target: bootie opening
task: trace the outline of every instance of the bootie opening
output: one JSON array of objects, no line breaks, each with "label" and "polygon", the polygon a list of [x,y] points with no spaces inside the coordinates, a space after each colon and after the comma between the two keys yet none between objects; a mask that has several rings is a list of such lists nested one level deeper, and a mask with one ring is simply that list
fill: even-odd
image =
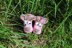
[{"label": "bootie opening", "polygon": [[32,22],[32,26],[33,28],[35,24],[35,20],[33,20]]}]

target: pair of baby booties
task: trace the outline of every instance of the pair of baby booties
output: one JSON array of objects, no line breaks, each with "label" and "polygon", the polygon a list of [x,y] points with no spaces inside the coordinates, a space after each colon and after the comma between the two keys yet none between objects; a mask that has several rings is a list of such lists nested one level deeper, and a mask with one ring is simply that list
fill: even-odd
[{"label": "pair of baby booties", "polygon": [[[24,23],[24,32],[27,33],[31,33],[32,32],[36,34],[41,34],[42,30],[42,29],[45,23],[46,24],[48,22],[47,18],[42,17],[40,16],[36,16],[32,14],[22,14],[20,17],[20,18]],[[33,22],[35,23],[32,23]]]}]

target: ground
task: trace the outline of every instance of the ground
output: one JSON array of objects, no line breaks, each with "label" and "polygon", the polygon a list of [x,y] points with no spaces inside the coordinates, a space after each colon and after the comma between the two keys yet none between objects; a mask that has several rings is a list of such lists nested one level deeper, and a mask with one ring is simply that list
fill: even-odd
[{"label": "ground", "polygon": [[[70,0],[0,0],[0,48],[72,48],[72,1]],[[23,14],[30,13],[31,13],[37,16],[38,15],[48,18],[48,23],[44,25],[42,32],[40,35],[37,35],[33,33],[27,34],[23,32],[23,23],[20,19],[20,15],[23,13]]]}]

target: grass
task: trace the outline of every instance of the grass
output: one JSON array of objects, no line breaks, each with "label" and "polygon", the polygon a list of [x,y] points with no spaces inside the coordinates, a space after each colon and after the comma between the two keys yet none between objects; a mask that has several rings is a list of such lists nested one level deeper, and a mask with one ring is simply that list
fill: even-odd
[{"label": "grass", "polygon": [[[72,6],[72,1],[70,0],[0,0],[0,48],[72,48],[72,8],[71,4]],[[23,12],[24,14],[28,13],[31,13],[35,15],[40,15],[49,19],[48,23],[43,27],[43,29],[42,34],[38,35],[32,33],[28,34],[25,34],[23,31],[23,24],[21,20],[20,21],[20,16]]]}]

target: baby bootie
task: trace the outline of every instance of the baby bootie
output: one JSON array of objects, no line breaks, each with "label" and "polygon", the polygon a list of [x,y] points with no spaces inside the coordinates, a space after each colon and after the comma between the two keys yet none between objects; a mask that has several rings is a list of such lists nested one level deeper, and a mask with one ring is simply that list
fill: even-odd
[{"label": "baby bootie", "polygon": [[33,29],[33,33],[37,34],[41,34],[42,30],[42,29],[45,23],[46,24],[48,22],[47,18],[42,17],[40,16],[36,16],[36,19],[35,24]]},{"label": "baby bootie", "polygon": [[30,14],[22,14],[20,17],[20,18],[24,23],[24,32],[29,33],[31,33],[33,31],[32,22],[32,21],[34,17],[34,15]]}]

